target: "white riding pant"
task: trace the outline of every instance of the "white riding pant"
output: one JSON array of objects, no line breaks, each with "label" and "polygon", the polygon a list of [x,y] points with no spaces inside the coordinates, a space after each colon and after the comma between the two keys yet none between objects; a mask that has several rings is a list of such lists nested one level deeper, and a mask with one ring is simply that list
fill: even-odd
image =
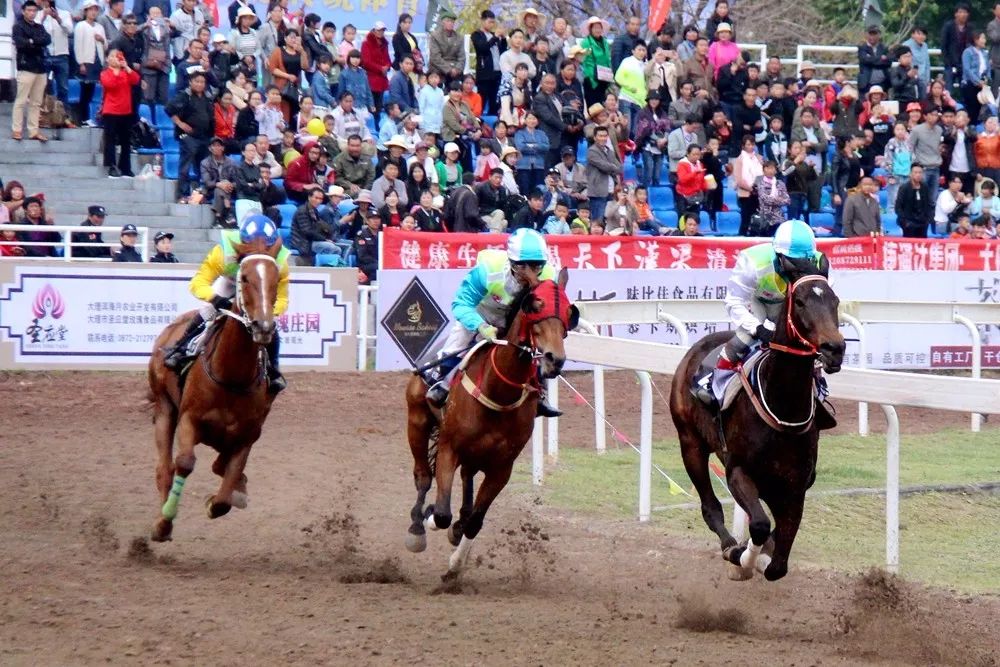
[{"label": "white riding pant", "polygon": [[[219,276],[214,282],[212,286],[214,295],[229,299],[232,299],[236,293],[236,284],[234,280],[226,276]],[[205,302],[200,309],[199,313],[204,321],[208,322],[215,318],[218,313],[214,305],[209,302]]]}]

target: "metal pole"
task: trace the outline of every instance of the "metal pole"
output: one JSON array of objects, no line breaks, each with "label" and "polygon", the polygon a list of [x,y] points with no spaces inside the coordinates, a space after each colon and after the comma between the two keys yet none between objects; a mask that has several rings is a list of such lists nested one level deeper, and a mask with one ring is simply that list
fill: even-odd
[{"label": "metal pole", "polygon": [[[968,330],[972,339],[972,379],[981,379],[981,337],[978,328],[975,323],[966,317],[959,314],[959,308],[955,307],[953,313],[953,319],[956,323],[964,325]],[[976,412],[971,415],[971,432],[980,432],[982,420],[982,416]]]},{"label": "metal pole", "polygon": [[673,326],[678,332],[680,340],[680,345],[685,347],[689,346],[689,337],[685,322],[676,316],[664,311],[662,306],[657,306],[657,316],[660,321],[665,322]]},{"label": "metal pole", "polygon": [[532,435],[532,482],[534,486],[538,486],[542,485],[544,476],[544,459],[543,436],[543,419],[539,417],[534,419],[534,429]]},{"label": "metal pole", "polygon": [[648,522],[651,514],[651,484],[652,462],[652,424],[653,398],[652,385],[649,373],[644,371],[636,371],[641,388],[640,458],[639,479],[639,522]]},{"label": "metal pole", "polygon": [[[602,366],[594,365],[593,370],[594,396],[593,403],[595,415],[595,442],[597,453],[603,455],[606,451],[605,395],[604,382],[604,370]],[[597,328],[591,323],[581,318],[577,328],[591,335],[599,335]]]},{"label": "metal pole", "polygon": [[887,421],[886,442],[886,569],[890,572],[895,573],[899,572],[899,421],[894,407],[890,405],[881,405]]},{"label": "metal pole", "polygon": [[[558,462],[559,448],[558,437],[559,439],[559,422],[558,417],[548,419],[547,428],[547,454],[552,464]],[[554,408],[558,408],[558,383],[556,379],[549,379],[547,382],[547,388],[549,404]]]},{"label": "metal pole", "polygon": [[[856,318],[851,315],[845,313],[841,313],[840,317],[842,321],[852,327],[855,331],[858,338],[859,352],[860,350],[858,367],[864,369],[867,365],[867,360],[866,343],[864,329],[862,323]],[[858,407],[859,420],[858,425],[859,435],[867,437],[870,433],[869,426],[869,407],[867,402],[859,402]]]},{"label": "metal pole", "polygon": [[359,309],[357,362],[359,371],[365,371],[367,366],[368,311],[369,311],[370,290],[365,286],[359,286]]}]

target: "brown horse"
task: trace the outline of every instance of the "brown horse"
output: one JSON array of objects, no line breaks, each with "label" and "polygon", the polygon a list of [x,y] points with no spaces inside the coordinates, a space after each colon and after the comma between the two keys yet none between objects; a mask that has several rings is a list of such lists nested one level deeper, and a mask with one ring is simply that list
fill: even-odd
[{"label": "brown horse", "polygon": [[[442,412],[431,407],[426,398],[427,387],[420,375],[414,375],[407,386],[408,438],[414,461],[414,480],[418,497],[411,511],[411,522],[405,546],[414,553],[426,549],[425,529],[450,529],[449,540],[456,549],[450,559],[447,577],[456,577],[464,565],[491,504],[509,480],[514,462],[532,434],[538,396],[536,377],[551,378],[559,376],[565,361],[564,337],[578,322],[579,312],[566,295],[567,270],[563,268],[556,283],[550,280],[528,285],[512,300],[504,328],[506,340],[478,346],[466,359],[454,382],[463,388],[452,390]],[[455,471],[460,465],[463,490],[459,519],[452,525],[451,493]],[[423,508],[433,477],[437,484],[436,504]],[[474,475],[483,472],[485,476],[474,502]]]},{"label": "brown horse", "polygon": [[[243,473],[252,445],[259,437],[273,400],[267,389],[265,348],[276,331],[273,313],[280,273],[276,258],[281,248],[280,240],[269,248],[260,241],[235,246],[239,261],[236,298],[231,311],[223,311],[217,316],[223,319],[211,325],[200,357],[195,360],[183,381],[163,364],[164,352],[179,338],[192,314],[187,313],[167,327],[157,339],[149,365],[149,397],[153,405],[155,436],[158,458],[156,477],[162,505],[159,518],[152,531],[152,540],[165,541],[170,539],[184,483],[195,467],[195,446],[200,443],[211,447],[219,453],[211,469],[222,478],[219,489],[206,503],[209,518],[218,518],[228,513],[232,506],[244,508],[247,502],[247,480]],[[178,455],[172,460],[175,433],[178,441]]]},{"label": "brown horse", "polygon": [[[703,338],[685,355],[673,379],[670,402],[672,416],[678,432],[685,467],[699,494],[705,523],[719,536],[724,559],[730,563],[730,578],[742,580],[752,577],[755,568],[762,570],[767,580],[778,580],[787,573],[788,559],[801,520],[806,490],[814,483],[820,428],[830,428],[819,419],[828,415],[822,405],[817,406],[814,387],[817,358],[829,374],[840,370],[846,343],[839,331],[838,299],[827,281],[828,264],[818,269],[814,263],[780,257],[781,267],[790,284],[770,349],[756,367],[759,380],[753,397],[744,389],[721,415],[715,416],[690,390],[704,358],[733,334],[722,332]],[[724,514],[712,486],[708,460],[713,451],[724,462],[729,489],[735,501],[750,515],[750,544],[741,547],[726,528]],[[774,533],[761,501],[765,502],[775,518]]]}]

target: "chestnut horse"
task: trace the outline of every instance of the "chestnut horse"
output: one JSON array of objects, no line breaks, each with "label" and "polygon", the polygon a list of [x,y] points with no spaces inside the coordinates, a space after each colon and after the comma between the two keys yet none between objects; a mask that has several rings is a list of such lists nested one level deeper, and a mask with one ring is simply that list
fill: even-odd
[{"label": "chestnut horse", "polygon": [[[537,377],[557,378],[565,362],[564,337],[577,325],[579,313],[566,294],[567,270],[561,270],[557,282],[549,280],[526,286],[510,304],[504,328],[505,340],[477,345],[463,362],[443,410],[434,409],[426,399],[427,385],[416,373],[407,385],[408,439],[414,462],[413,474],[417,493],[405,546],[414,553],[426,549],[425,529],[449,529],[449,540],[455,548],[445,578],[455,578],[464,567],[474,540],[481,530],[486,512],[509,480],[514,462],[533,432],[538,396]],[[455,471],[461,465],[462,503],[458,520],[452,525],[451,494]],[[435,505],[423,507],[433,477],[438,485]],[[474,501],[474,476],[481,471],[485,476]]]},{"label": "chestnut horse", "polygon": [[[200,443],[210,446],[219,453],[211,469],[222,478],[219,490],[205,501],[209,518],[218,518],[228,513],[232,506],[245,508],[247,501],[247,481],[243,472],[252,446],[258,439],[274,398],[267,390],[265,347],[274,335],[275,325],[273,313],[280,273],[276,259],[282,247],[280,240],[268,248],[259,240],[235,246],[239,262],[236,297],[231,311],[220,311],[221,321],[208,324],[209,330],[200,355],[193,363],[184,380],[163,365],[164,351],[179,338],[193,313],[183,315],[165,329],[157,339],[149,365],[149,398],[153,405],[155,437],[158,456],[156,475],[161,504],[160,515],[152,531],[153,541],[165,541],[170,539],[184,483],[195,467],[195,446]],[[175,433],[178,446],[176,458],[172,458]]]},{"label": "chestnut horse", "polygon": [[[720,538],[723,557],[729,564],[729,578],[740,580],[752,578],[755,568],[762,570],[767,580],[778,580],[787,573],[789,555],[801,521],[806,490],[814,483],[820,429],[832,427],[816,418],[828,415],[822,405],[817,407],[813,376],[818,359],[827,373],[839,372],[846,344],[839,330],[838,298],[829,285],[825,260],[819,269],[811,262],[780,257],[782,271],[790,283],[773,340],[756,368],[758,380],[753,397],[744,389],[721,415],[715,416],[690,390],[704,358],[730,338],[732,332],[722,332],[705,337],[691,348],[677,369],[671,389],[670,408],[678,433],[685,467],[700,496],[704,521]],[[724,462],[730,494],[749,516],[750,544],[739,545],[726,528],[724,514],[712,486],[708,460],[713,451]],[[761,501],[766,503],[774,517],[774,533]]]}]

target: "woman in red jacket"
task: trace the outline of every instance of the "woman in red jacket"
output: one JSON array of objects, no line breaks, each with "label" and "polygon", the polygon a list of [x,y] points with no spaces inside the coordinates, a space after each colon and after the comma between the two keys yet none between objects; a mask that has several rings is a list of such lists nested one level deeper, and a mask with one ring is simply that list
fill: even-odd
[{"label": "woman in red jacket", "polygon": [[284,185],[288,198],[299,205],[306,202],[310,190],[320,186],[317,176],[317,171],[321,155],[326,151],[315,141],[304,145],[302,155],[291,162],[288,166],[285,176]]},{"label": "woman in red jacket", "polygon": [[[132,105],[132,87],[139,84],[140,75],[129,66],[120,50],[112,48],[107,57],[107,68],[100,73],[100,82],[104,91],[102,114],[104,129],[104,166],[108,168],[109,178],[134,177],[131,166],[131,133],[135,122]],[[120,148],[116,166],[115,152],[116,146]]]},{"label": "woman in red jacket", "polygon": [[707,172],[701,162],[702,148],[697,144],[691,144],[687,149],[686,156],[678,162],[676,191],[680,202],[675,207],[679,214],[679,228],[683,230],[684,226],[684,218],[690,215],[697,217],[704,202],[709,185],[706,181]]},{"label": "woman in red jacket", "polygon": [[370,87],[374,98],[374,122],[377,130],[380,125],[383,97],[389,86],[388,73],[391,69],[391,60],[385,35],[386,27],[382,21],[376,21],[371,32],[366,37],[361,48],[361,66],[366,70]]},{"label": "woman in red jacket", "polygon": [[214,136],[223,140],[227,154],[242,153],[242,148],[235,139],[237,118],[239,111],[235,106],[233,100],[233,94],[225,89],[217,99],[214,108],[215,131]]}]

